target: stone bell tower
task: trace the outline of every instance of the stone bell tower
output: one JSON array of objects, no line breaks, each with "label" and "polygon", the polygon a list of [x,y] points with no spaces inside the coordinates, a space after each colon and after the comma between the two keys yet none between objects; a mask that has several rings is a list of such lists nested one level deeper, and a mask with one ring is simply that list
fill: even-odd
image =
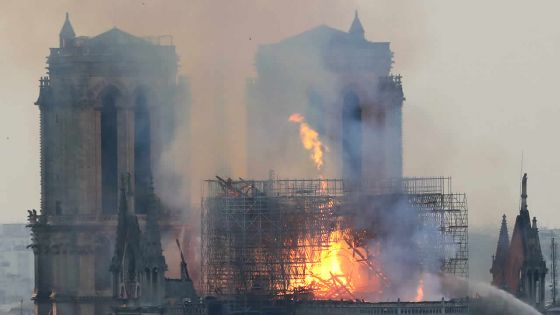
[{"label": "stone bell tower", "polygon": [[[36,305],[36,314],[43,315],[53,314],[76,315],[108,314],[113,303],[110,267],[114,244],[119,203],[118,191],[126,184],[128,206],[137,213],[141,224],[145,217],[147,201],[150,194],[152,169],[158,164],[161,153],[170,142],[175,128],[176,111],[185,87],[177,81],[177,56],[170,37],[146,39],[134,36],[115,28],[94,37],[77,36],[67,16],[59,36],[59,47],[50,49],[48,60],[48,76],[40,78],[40,93],[36,104],[40,109],[41,169],[41,212],[30,211],[29,219],[33,237],[32,247],[35,254],[35,288],[33,299]],[[156,192],[160,184],[156,178],[154,184]],[[169,212],[164,215],[169,219],[174,214]]]},{"label": "stone bell tower", "polygon": [[[269,169],[273,168],[283,176],[294,177],[310,177],[317,176],[314,166],[308,162],[308,154],[302,148],[295,133],[297,129],[287,120],[293,112],[304,115],[311,128],[315,129],[328,150],[325,155],[325,163],[328,177],[341,177],[351,186],[390,179],[402,178],[402,110],[404,98],[401,76],[392,74],[393,56],[389,42],[373,42],[366,38],[364,29],[357,12],[347,32],[322,25],[275,43],[260,46],[255,59],[256,77],[248,82],[247,90],[248,168],[251,177],[265,177]],[[311,170],[305,169],[306,164]]]}]

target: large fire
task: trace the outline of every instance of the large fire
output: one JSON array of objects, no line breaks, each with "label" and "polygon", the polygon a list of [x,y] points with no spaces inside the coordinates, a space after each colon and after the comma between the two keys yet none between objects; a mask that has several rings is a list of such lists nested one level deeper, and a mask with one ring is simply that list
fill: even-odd
[{"label": "large fire", "polygon": [[375,295],[381,291],[384,283],[386,280],[382,275],[371,263],[367,263],[362,259],[367,257],[363,252],[363,249],[356,248],[352,248],[349,242],[348,233],[344,231],[338,230],[331,233],[329,243],[320,253],[317,261],[310,260],[307,264],[307,271],[303,286],[313,292],[314,297],[321,299],[355,299]]},{"label": "large fire", "polygon": [[417,289],[416,296],[414,300],[416,302],[418,302],[423,301],[424,297],[424,282],[422,278],[420,278],[419,283]]},{"label": "large fire", "polygon": [[[339,226],[329,233],[324,245],[319,252],[309,246],[311,242],[306,240],[305,248],[309,248],[305,254],[305,262],[304,278],[289,284],[292,289],[301,289],[312,292],[315,298],[324,299],[351,299],[362,298],[375,295],[381,292],[388,281],[377,265],[373,262],[371,249],[367,249],[356,244],[355,235],[350,231]],[[320,195],[327,195],[327,183],[322,172],[324,164],[324,154],[327,148],[320,140],[319,133],[307,123],[304,116],[297,112],[289,116],[289,122],[299,123],[299,130],[300,140],[304,148],[311,152],[310,156],[318,172],[318,176],[321,180],[319,190]],[[326,204],[325,208],[331,206]]]}]

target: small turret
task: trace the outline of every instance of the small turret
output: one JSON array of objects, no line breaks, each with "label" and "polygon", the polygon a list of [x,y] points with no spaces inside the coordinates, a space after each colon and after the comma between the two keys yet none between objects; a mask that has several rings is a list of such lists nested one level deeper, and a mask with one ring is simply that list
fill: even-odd
[{"label": "small turret", "polygon": [[365,39],[365,32],[361,22],[358,16],[358,13],[356,9],[355,13],[355,17],[353,21],[349,30],[349,33],[355,37],[361,39]]},{"label": "small turret", "polygon": [[537,229],[537,221],[536,217],[533,217],[532,224],[532,229]]},{"label": "small turret", "polygon": [[162,253],[163,251],[161,244],[161,234],[159,226],[159,221],[161,209],[160,208],[160,203],[154,191],[152,179],[150,178],[149,191],[147,200],[148,204],[148,208],[146,216],[145,238],[144,251],[145,258],[150,268],[157,268],[161,271],[167,270],[167,266],[165,262],[165,259]]},{"label": "small turret", "polygon": [[65,48],[71,46],[72,42],[76,36],[70,21],[69,19],[69,15],[70,14],[66,13],[66,18],[61,30],[59,34],[60,48]]},{"label": "small turret", "polygon": [[507,250],[509,247],[509,235],[507,225],[506,215],[504,214],[502,217],[502,219],[499,237],[498,246],[496,255],[498,256],[502,256],[504,254],[508,255],[507,254]]},{"label": "small turret", "polygon": [[524,212],[528,212],[527,197],[527,173],[525,173],[522,179],[522,186],[521,203],[521,207],[520,211],[522,215]]}]

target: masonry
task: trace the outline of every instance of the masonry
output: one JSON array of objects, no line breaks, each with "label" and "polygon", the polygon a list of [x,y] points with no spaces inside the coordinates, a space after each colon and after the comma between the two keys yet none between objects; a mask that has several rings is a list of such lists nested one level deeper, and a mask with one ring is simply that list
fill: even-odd
[{"label": "masonry", "polygon": [[[172,137],[176,123],[175,117],[185,94],[186,85],[177,76],[177,57],[171,38],[146,39],[134,36],[115,28],[94,37],[76,36],[68,14],[59,35],[59,47],[51,49],[47,62],[48,75],[40,79],[40,93],[37,102],[40,112],[41,166],[41,212],[30,211],[29,219],[33,235],[32,247],[35,255],[35,288],[33,297],[38,315],[57,314],[108,314],[115,302],[110,267],[116,240],[118,209],[123,206],[118,192],[125,188],[127,208],[144,225],[152,182],[156,193],[163,179],[152,176],[152,170]],[[177,212],[164,208],[160,214],[160,224],[168,226],[164,229],[171,232],[178,229]]]}]

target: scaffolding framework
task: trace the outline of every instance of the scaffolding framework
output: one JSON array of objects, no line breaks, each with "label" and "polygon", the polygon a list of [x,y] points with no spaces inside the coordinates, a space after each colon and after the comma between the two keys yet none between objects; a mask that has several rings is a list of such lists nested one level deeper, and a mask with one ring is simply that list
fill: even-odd
[{"label": "scaffolding framework", "polygon": [[[320,262],[322,250],[328,247],[334,231],[353,229],[347,218],[357,211],[360,202],[381,199],[387,196],[397,196],[408,202],[419,219],[418,228],[433,228],[438,231],[437,235],[417,240],[421,255],[420,260],[424,262],[440,257],[439,262],[442,272],[468,278],[468,236],[467,205],[465,195],[452,193],[450,178],[437,177],[433,178],[409,178],[372,184],[362,184],[359,189],[350,189],[339,179],[293,180],[225,180],[220,178],[206,181],[202,207],[201,286],[205,294],[221,296],[258,296],[275,297],[309,293],[303,285],[310,272],[309,266]],[[346,242],[375,276],[382,280],[386,280],[381,270],[371,262],[372,256],[360,238],[376,235],[367,231],[356,230]]]}]

